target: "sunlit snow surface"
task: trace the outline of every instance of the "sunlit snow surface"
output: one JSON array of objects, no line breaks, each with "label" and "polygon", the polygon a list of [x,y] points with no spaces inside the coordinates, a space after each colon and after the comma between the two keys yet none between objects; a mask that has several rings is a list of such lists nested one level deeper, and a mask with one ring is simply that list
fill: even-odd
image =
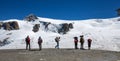
[{"label": "sunlit snow surface", "polygon": [[[0,39],[2,42],[5,38],[9,38],[8,41],[12,42],[8,44],[0,47],[0,49],[25,49],[26,44],[25,43],[25,38],[28,34],[30,36],[31,42],[31,48],[38,48],[37,40],[39,36],[41,36],[43,40],[43,48],[54,48],[56,44],[54,40],[54,39],[56,36],[60,36],[61,38],[60,44],[60,48],[74,48],[74,42],[73,37],[77,36],[80,40],[80,35],[84,35],[85,42],[84,46],[87,50],[87,39],[90,38],[93,40],[91,49],[105,50],[116,51],[120,51],[120,17],[115,18],[103,19],[96,19],[80,20],[74,20],[70,21],[64,20],[60,20],[44,18],[39,17],[39,19],[34,22],[28,22],[23,20],[19,20],[13,19],[4,21],[4,22],[13,21],[17,21],[19,25],[20,29],[20,30],[7,31],[2,29],[0,29]],[[70,30],[70,31],[66,33],[68,34],[61,34],[57,33],[57,30],[59,30],[55,27],[60,27],[59,24],[63,23],[73,23],[74,28]],[[35,33],[32,31],[34,24],[40,24],[40,28],[38,32]],[[48,26],[48,30],[45,29],[45,26],[42,25],[40,21],[50,22],[52,23]],[[80,46],[80,42],[78,46],[79,48]]]}]

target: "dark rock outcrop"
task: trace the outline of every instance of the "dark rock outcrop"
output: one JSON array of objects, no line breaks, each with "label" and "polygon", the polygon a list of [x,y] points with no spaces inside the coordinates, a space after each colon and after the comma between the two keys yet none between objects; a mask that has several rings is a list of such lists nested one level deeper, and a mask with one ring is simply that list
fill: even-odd
[{"label": "dark rock outcrop", "polygon": [[65,23],[63,24],[61,25],[63,25],[62,28],[63,34],[67,34],[65,33],[68,32],[69,30],[69,24]]},{"label": "dark rock outcrop", "polygon": [[12,30],[11,26],[10,26],[9,22],[5,22],[4,24],[3,22],[3,28],[6,30]]},{"label": "dark rock outcrop", "polygon": [[48,29],[48,26],[52,23],[48,22],[45,24],[45,29]]},{"label": "dark rock outcrop", "polygon": [[2,27],[3,22],[0,22],[0,30]]},{"label": "dark rock outcrop", "polygon": [[120,21],[120,18],[117,20]]},{"label": "dark rock outcrop", "polygon": [[[53,24],[49,22],[39,21],[44,27],[45,25],[45,30],[48,31],[46,30],[51,30],[51,29],[48,28],[50,24],[54,26],[57,30],[57,32],[56,30],[52,30],[53,31],[51,32],[56,32],[64,34],[65,34],[71,29],[73,29],[73,23],[67,23],[57,24]],[[57,25],[57,26],[56,27],[56,25]],[[59,25],[59,26],[58,27],[58,25]]]},{"label": "dark rock outcrop", "polygon": [[36,21],[34,20],[38,19],[36,15],[32,14],[31,14],[25,17],[26,22],[27,21]]},{"label": "dark rock outcrop", "polygon": [[117,15],[120,16],[120,8],[119,8],[115,11],[117,11]]},{"label": "dark rock outcrop", "polygon": [[18,22],[17,21],[13,21],[11,22],[6,22],[2,24],[3,29],[8,30],[18,30],[19,28]]},{"label": "dark rock outcrop", "polygon": [[8,37],[6,38],[2,41],[0,41],[0,46],[2,46],[6,45],[10,43],[11,42],[7,40],[10,38]]},{"label": "dark rock outcrop", "polygon": [[69,30],[73,28],[73,24],[72,23],[68,24],[69,23],[64,23],[60,25],[62,26],[59,30],[58,28],[58,33],[61,33],[66,34]]},{"label": "dark rock outcrop", "polygon": [[19,29],[19,26],[17,22],[15,21],[11,22],[9,22],[10,26],[11,26],[12,30],[16,30]]},{"label": "dark rock outcrop", "polygon": [[33,26],[33,30],[31,31],[35,32],[39,31],[40,25],[41,24],[36,24]]},{"label": "dark rock outcrop", "polygon": [[69,28],[72,29],[73,29],[73,24],[71,23],[69,23]]}]

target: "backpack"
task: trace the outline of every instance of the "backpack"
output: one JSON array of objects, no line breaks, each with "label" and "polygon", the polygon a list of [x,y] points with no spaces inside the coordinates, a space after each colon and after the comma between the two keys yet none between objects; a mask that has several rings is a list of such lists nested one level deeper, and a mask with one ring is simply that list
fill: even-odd
[{"label": "backpack", "polygon": [[88,42],[92,42],[92,40],[90,39],[88,39]]},{"label": "backpack", "polygon": [[58,42],[58,37],[56,37],[55,40],[55,42]]},{"label": "backpack", "polygon": [[26,36],[25,41],[28,42],[28,38]]},{"label": "backpack", "polygon": [[43,42],[39,40],[38,43],[39,44],[41,44]]},{"label": "backpack", "polygon": [[38,44],[41,44],[42,43],[42,39],[38,39]]}]

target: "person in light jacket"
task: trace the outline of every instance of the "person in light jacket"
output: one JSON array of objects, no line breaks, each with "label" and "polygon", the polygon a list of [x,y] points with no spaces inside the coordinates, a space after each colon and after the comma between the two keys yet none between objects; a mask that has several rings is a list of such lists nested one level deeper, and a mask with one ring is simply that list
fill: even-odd
[{"label": "person in light jacket", "polygon": [[84,36],[82,34],[80,37],[80,42],[81,46],[80,49],[84,49]]},{"label": "person in light jacket", "polygon": [[55,40],[55,42],[58,44],[54,47],[58,49],[59,49],[59,45],[60,37],[56,37]]}]

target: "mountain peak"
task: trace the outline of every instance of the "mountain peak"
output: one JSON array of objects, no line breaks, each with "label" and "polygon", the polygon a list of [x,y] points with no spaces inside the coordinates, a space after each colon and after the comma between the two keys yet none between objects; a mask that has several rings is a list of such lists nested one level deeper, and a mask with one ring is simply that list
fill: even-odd
[{"label": "mountain peak", "polygon": [[26,19],[24,20],[29,21],[34,21],[39,18],[37,16],[33,14],[30,14],[24,18]]}]

